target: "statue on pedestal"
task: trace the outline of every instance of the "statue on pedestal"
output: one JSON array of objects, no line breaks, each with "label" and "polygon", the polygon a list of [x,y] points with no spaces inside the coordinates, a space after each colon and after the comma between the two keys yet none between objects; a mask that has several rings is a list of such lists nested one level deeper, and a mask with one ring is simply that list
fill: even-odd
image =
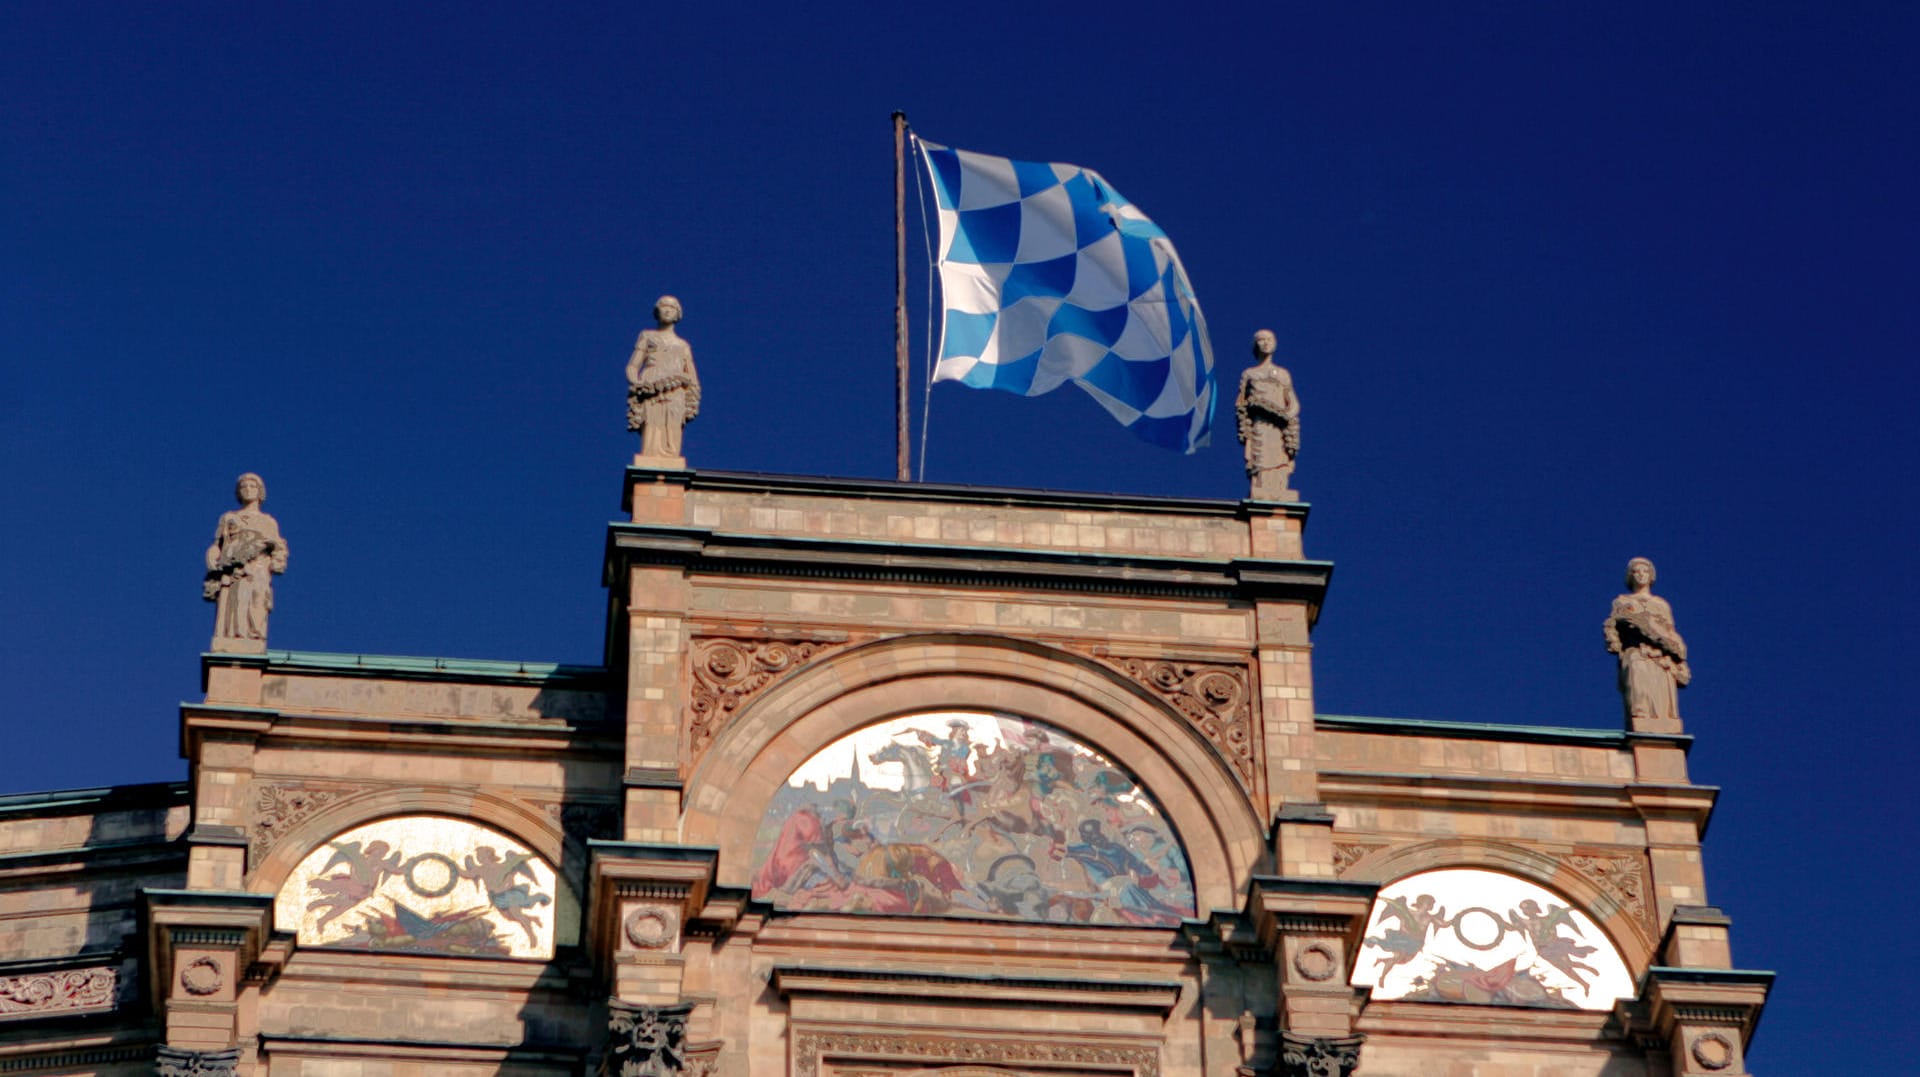
[{"label": "statue on pedestal", "polygon": [[1627,566],[1625,584],[1629,592],[1615,597],[1603,629],[1608,651],[1619,657],[1618,683],[1623,699],[1629,728],[1678,732],[1677,690],[1691,682],[1685,642],[1676,630],[1670,605],[1650,591],[1656,575],[1653,563],[1645,558],[1633,558]]},{"label": "statue on pedestal", "polygon": [[683,317],[680,302],[671,295],[659,297],[653,309],[657,328],[641,331],[625,371],[629,385],[628,427],[641,435],[640,456],[654,458],[681,464],[683,426],[698,415],[701,394],[690,345],[676,333],[675,326]]},{"label": "statue on pedestal", "polygon": [[1288,371],[1274,362],[1277,340],[1273,331],[1262,329],[1254,334],[1252,349],[1257,362],[1242,374],[1236,409],[1238,436],[1245,449],[1247,473],[1251,481],[1250,497],[1257,500],[1293,500],[1296,496],[1289,486],[1299,447],[1299,402]]},{"label": "statue on pedestal", "polygon": [[[206,574],[202,597],[216,603],[215,649],[231,649],[264,650],[270,611],[273,606],[271,576],[286,571],[289,550],[274,518],[260,509],[266,495],[263,479],[250,471],[236,480],[236,496],[241,508],[221,514],[214,539],[206,553]],[[231,646],[232,641],[245,641],[238,647]]]}]

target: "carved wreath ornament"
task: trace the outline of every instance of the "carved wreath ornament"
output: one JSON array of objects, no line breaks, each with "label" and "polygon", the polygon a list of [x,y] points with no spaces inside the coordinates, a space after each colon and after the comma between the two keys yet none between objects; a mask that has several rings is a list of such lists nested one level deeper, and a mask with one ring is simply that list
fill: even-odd
[{"label": "carved wreath ornament", "polygon": [[197,996],[204,996],[216,993],[224,983],[224,972],[219,962],[212,957],[202,956],[182,968],[180,975],[181,985],[187,993]]},{"label": "carved wreath ornament", "polygon": [[1125,674],[1156,692],[1176,709],[1224,756],[1248,791],[1252,789],[1254,776],[1254,755],[1251,693],[1245,668],[1237,665],[1144,659],[1118,659],[1113,663]]},{"label": "carved wreath ornament", "polygon": [[692,657],[693,688],[690,709],[689,735],[691,754],[697,757],[728,722],[740,706],[769,683],[835,645],[810,642],[713,638],[695,640]]}]

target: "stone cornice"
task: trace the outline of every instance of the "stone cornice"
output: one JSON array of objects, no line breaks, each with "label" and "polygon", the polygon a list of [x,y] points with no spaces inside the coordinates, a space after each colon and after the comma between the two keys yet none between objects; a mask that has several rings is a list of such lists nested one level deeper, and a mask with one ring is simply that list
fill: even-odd
[{"label": "stone cornice", "polygon": [[[1264,950],[1278,954],[1282,935],[1332,936],[1342,939],[1347,954],[1356,955],[1379,884],[1328,879],[1254,875],[1249,882],[1246,906],[1242,914]],[[1352,969],[1341,969],[1341,983]]]},{"label": "stone cornice", "polygon": [[308,741],[378,741],[384,745],[419,745],[442,749],[462,747],[486,750],[597,750],[618,745],[618,729],[613,722],[574,723],[563,719],[532,719],[493,721],[459,717],[401,716],[372,716],[286,712],[274,709],[209,703],[183,702],[182,753],[190,760],[197,758],[198,742],[209,732],[256,736],[295,736]]},{"label": "stone cornice", "polygon": [[1720,1027],[1736,1029],[1743,1049],[1754,1033],[1776,974],[1772,971],[1652,966],[1642,979],[1638,999],[1619,1002],[1615,1010],[1625,1025],[1635,1031],[1668,1042],[1686,1027]]},{"label": "stone cornice", "polygon": [[214,652],[201,654],[202,688],[206,688],[206,670],[216,667],[247,668],[272,673],[463,683],[520,684],[589,692],[606,690],[611,680],[605,667],[550,663],[397,656],[282,650],[253,654]]},{"label": "stone cornice", "polygon": [[[1379,772],[1333,769],[1320,772],[1320,789],[1328,800],[1410,803],[1443,801],[1455,805],[1538,809],[1547,808],[1632,815],[1641,810],[1638,785],[1622,782],[1591,782],[1544,779],[1511,779],[1417,772]],[[1691,790],[1710,799],[1717,790],[1704,786],[1659,787],[1664,790]],[[1697,804],[1697,798],[1683,803]]]},{"label": "stone cornice", "polygon": [[187,781],[147,783],[108,787],[0,795],[0,819],[89,814],[158,809],[187,804],[191,798],[191,785]]},{"label": "stone cornice", "polygon": [[817,477],[717,470],[662,469],[629,466],[623,488],[623,510],[631,510],[631,490],[636,482],[677,484],[690,490],[751,494],[830,497],[1072,511],[1110,511],[1136,515],[1159,514],[1237,518],[1283,515],[1305,520],[1311,507],[1305,502],[1277,502],[1092,493],[873,479]]},{"label": "stone cornice", "polygon": [[630,564],[670,565],[708,573],[913,583],[1181,598],[1293,599],[1306,602],[1312,616],[1322,601],[1333,569],[1332,562],[1307,560],[1182,558],[924,542],[816,538],[763,534],[723,533],[696,527],[631,524],[617,521],[609,525],[604,582],[612,587]]},{"label": "stone cornice", "polygon": [[1000,1002],[1017,1000],[1055,1007],[1146,1010],[1165,1018],[1181,996],[1178,981],[1105,980],[918,972],[912,970],[779,965],[772,972],[772,986],[783,997],[796,994]]}]

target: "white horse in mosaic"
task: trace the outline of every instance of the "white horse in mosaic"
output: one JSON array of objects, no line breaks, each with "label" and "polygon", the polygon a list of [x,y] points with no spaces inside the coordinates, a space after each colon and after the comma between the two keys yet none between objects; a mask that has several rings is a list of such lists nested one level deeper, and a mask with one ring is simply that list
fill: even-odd
[{"label": "white horse in mosaic", "polygon": [[[962,811],[952,791],[942,790],[935,784],[932,765],[925,751],[917,746],[896,741],[886,744],[868,755],[868,761],[875,765],[899,764],[905,778],[900,792],[874,791],[871,802],[899,802],[891,827],[897,837],[907,837],[909,829],[927,829],[936,837],[962,821]],[[931,841],[926,833],[911,836]]]}]

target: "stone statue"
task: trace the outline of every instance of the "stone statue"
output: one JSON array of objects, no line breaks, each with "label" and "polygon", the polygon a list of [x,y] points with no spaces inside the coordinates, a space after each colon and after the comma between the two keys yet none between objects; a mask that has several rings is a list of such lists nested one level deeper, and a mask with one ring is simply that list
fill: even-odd
[{"label": "stone statue", "polygon": [[701,393],[689,343],[677,335],[675,325],[683,318],[680,302],[671,295],[659,297],[653,309],[657,327],[640,332],[625,372],[629,383],[628,427],[641,435],[640,456],[680,462],[683,426],[698,415]]},{"label": "stone statue", "polygon": [[1629,592],[1615,598],[1603,629],[1608,650],[1619,657],[1618,682],[1630,728],[1678,732],[1677,690],[1691,682],[1685,643],[1675,627],[1670,604],[1650,592],[1657,573],[1651,560],[1635,557],[1627,565],[1625,584]]},{"label": "stone statue", "polygon": [[1251,481],[1251,498],[1258,500],[1293,500],[1298,496],[1288,488],[1299,448],[1299,402],[1288,371],[1274,362],[1277,341],[1273,331],[1262,329],[1254,334],[1252,349],[1257,362],[1242,374],[1236,409],[1238,436],[1245,448],[1246,469]]},{"label": "stone statue", "polygon": [[[206,553],[205,600],[216,602],[215,650],[264,650],[270,611],[273,605],[271,576],[286,571],[289,550],[274,518],[260,509],[266,494],[263,480],[251,471],[238,477],[235,494],[241,508],[223,513],[218,522],[214,539]],[[246,641],[235,647],[233,641]]]}]

